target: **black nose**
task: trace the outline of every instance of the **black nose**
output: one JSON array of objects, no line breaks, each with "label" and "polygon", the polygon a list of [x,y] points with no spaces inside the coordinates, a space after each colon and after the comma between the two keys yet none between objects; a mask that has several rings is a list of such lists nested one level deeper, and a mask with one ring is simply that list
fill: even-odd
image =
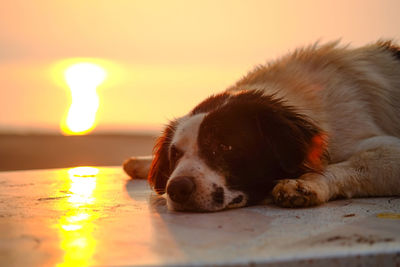
[{"label": "black nose", "polygon": [[170,182],[167,187],[167,193],[172,201],[179,203],[182,203],[188,200],[190,196],[193,192],[195,188],[195,184],[192,177],[185,176],[181,176],[179,177],[173,178]]}]

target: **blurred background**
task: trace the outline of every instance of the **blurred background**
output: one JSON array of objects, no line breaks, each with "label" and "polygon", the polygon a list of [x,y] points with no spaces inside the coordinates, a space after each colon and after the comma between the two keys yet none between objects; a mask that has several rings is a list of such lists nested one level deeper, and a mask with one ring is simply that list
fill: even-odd
[{"label": "blurred background", "polygon": [[[155,138],[170,119],[183,115],[208,95],[224,90],[256,65],[265,63],[291,51],[297,47],[320,41],[324,42],[341,39],[343,44],[358,46],[382,39],[400,40],[400,0],[269,0],[157,1],[111,0],[25,1],[1,1],[0,16],[0,170],[11,170],[64,167],[83,165],[118,165],[130,155],[150,154]],[[78,76],[69,80],[65,73],[70,67],[81,63],[90,64],[99,68],[105,73],[100,79],[94,72],[77,69]],[[68,124],[68,116],[75,121],[88,117],[83,123],[88,126],[74,132]],[[73,101],[80,101],[88,106],[76,110],[74,119],[71,114]],[[85,84],[92,79],[99,79],[97,86]],[[91,91],[84,96],[76,93],[84,91],[91,86]]]}]

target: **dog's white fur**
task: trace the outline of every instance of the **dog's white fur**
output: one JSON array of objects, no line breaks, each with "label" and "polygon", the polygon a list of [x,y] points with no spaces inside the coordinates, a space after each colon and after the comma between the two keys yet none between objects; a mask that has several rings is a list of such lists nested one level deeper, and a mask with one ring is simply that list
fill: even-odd
[{"label": "dog's white fur", "polygon": [[[271,193],[277,204],[287,207],[300,207],[320,204],[332,199],[344,197],[348,198],[355,197],[400,195],[400,61],[380,45],[375,44],[356,49],[349,49],[345,47],[339,47],[336,42],[320,46],[311,46],[305,49],[301,49],[269,65],[258,67],[226,91],[233,94],[245,90],[262,90],[268,95],[274,95],[285,100],[288,105],[295,107],[297,112],[308,117],[326,133],[326,148],[329,154],[329,160],[320,173],[307,173],[297,179],[280,180]],[[207,167],[197,156],[196,133],[204,113],[191,118],[183,117],[179,122],[173,142],[187,152],[170,177],[200,173],[202,177],[208,177],[206,181],[213,181],[219,185],[224,185],[223,178]],[[204,181],[203,187],[197,194],[198,201],[205,209],[212,210],[206,199],[202,199],[202,191],[208,191],[211,184]],[[124,165],[133,165],[149,167],[149,159],[143,161],[133,158]],[[226,189],[230,200],[238,194]],[[128,171],[131,176],[142,176],[143,172],[139,175]]]}]

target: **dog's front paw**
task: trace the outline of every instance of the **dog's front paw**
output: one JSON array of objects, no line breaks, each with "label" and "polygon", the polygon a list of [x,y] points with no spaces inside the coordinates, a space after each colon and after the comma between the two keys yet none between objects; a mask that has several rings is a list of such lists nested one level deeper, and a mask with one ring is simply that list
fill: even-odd
[{"label": "dog's front paw", "polygon": [[124,170],[131,178],[136,179],[147,179],[147,177],[149,170],[152,158],[150,157],[132,157],[128,159],[123,163],[123,168]]},{"label": "dog's front paw", "polygon": [[283,207],[295,208],[300,207],[306,207],[318,205],[324,202],[323,191],[322,193],[320,185],[314,181],[310,181],[299,179],[288,179],[284,180],[281,180],[274,188],[272,192],[273,199],[276,204]]}]

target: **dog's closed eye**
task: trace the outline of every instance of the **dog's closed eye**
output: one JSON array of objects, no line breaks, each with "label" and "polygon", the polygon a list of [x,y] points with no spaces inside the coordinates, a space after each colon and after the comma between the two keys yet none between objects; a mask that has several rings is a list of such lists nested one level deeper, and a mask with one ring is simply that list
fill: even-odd
[{"label": "dog's closed eye", "polygon": [[184,153],[174,145],[172,145],[170,149],[170,159],[171,169],[173,169],[176,165],[176,164],[181,157],[182,157]]}]

